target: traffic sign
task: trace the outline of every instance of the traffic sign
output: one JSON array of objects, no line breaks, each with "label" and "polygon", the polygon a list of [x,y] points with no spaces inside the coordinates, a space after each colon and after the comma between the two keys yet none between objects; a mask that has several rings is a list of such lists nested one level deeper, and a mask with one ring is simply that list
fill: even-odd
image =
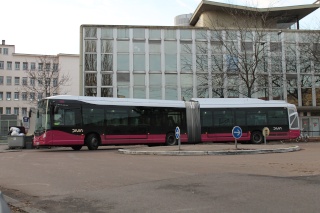
[{"label": "traffic sign", "polygon": [[270,132],[269,128],[268,127],[264,127],[262,131],[264,137],[265,137],[269,136]]},{"label": "traffic sign", "polygon": [[242,129],[238,126],[234,126],[232,130],[232,134],[235,139],[237,139],[241,138],[242,134]]},{"label": "traffic sign", "polygon": [[175,134],[177,140],[178,139],[180,138],[180,128],[177,126],[175,130]]}]

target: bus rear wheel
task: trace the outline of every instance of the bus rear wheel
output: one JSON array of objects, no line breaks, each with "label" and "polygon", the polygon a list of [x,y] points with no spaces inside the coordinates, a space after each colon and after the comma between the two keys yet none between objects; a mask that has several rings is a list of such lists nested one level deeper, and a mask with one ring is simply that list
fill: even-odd
[{"label": "bus rear wheel", "polygon": [[77,151],[81,150],[82,146],[81,145],[77,145],[75,146],[71,146],[72,149],[76,151]]},{"label": "bus rear wheel", "polygon": [[177,141],[175,137],[175,134],[173,133],[168,133],[166,137],[166,145],[169,146],[177,145]]},{"label": "bus rear wheel", "polygon": [[86,139],[86,144],[89,150],[97,150],[99,145],[99,141],[98,137],[94,134],[90,134]]},{"label": "bus rear wheel", "polygon": [[251,142],[254,144],[259,144],[263,142],[263,136],[261,132],[257,131],[256,131],[252,133],[251,136]]}]

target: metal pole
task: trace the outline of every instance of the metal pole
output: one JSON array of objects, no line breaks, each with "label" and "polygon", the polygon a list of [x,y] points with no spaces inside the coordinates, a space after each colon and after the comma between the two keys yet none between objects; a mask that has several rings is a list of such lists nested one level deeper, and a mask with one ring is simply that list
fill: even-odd
[{"label": "metal pole", "polygon": [[180,148],[181,142],[180,137],[179,136],[178,143],[178,149],[180,152]]},{"label": "metal pole", "polygon": [[235,139],[235,149],[237,149],[237,139]]}]

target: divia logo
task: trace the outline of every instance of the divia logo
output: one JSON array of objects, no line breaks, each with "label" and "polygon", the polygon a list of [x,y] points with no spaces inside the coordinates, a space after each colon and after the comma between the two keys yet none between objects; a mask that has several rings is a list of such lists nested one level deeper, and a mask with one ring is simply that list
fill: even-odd
[{"label": "divia logo", "polygon": [[83,131],[83,129],[72,129],[72,133],[82,133]]},{"label": "divia logo", "polygon": [[274,132],[275,131],[279,131],[282,130],[282,127],[273,127]]}]

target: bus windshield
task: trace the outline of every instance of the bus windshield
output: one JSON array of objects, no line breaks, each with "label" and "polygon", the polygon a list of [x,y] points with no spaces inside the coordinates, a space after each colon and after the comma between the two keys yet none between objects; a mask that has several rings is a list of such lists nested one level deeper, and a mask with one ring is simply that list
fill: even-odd
[{"label": "bus windshield", "polygon": [[47,101],[49,100],[43,100],[38,103],[38,105],[37,118],[35,131],[37,132],[41,132],[50,129],[50,114],[49,107],[47,110]]}]

